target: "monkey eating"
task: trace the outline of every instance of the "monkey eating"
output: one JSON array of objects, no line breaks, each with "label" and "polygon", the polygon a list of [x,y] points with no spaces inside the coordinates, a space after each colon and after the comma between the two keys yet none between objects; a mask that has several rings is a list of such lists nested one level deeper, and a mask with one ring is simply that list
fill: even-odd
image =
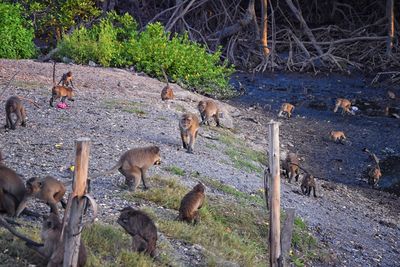
[{"label": "monkey eating", "polygon": [[15,216],[18,207],[26,194],[26,190],[23,181],[19,175],[13,170],[5,166],[3,162],[3,157],[0,151],[0,212],[8,214],[10,216]]},{"label": "monkey eating", "polygon": [[287,118],[290,118],[295,107],[293,107],[295,106],[289,103],[283,103],[281,107],[279,114],[278,112],[278,117],[280,117],[285,113],[287,116]]},{"label": "monkey eating", "polygon": [[331,131],[330,134],[330,139],[334,141],[335,142],[339,141],[340,142],[342,143],[343,142],[341,141],[346,139],[346,137],[343,131]]},{"label": "monkey eating", "polygon": [[156,146],[152,146],[148,147],[138,148],[131,149],[122,154],[117,164],[108,171],[107,172],[95,175],[92,178],[110,174],[117,170],[126,177],[125,182],[129,189],[129,190],[134,191],[136,190],[140,183],[141,180],[145,189],[149,188],[146,184],[146,173],[149,168],[153,165],[160,165],[161,161],[160,152],[160,148]]},{"label": "monkey eating", "polygon": [[61,102],[64,103],[65,103],[65,99],[67,99],[70,101],[74,101],[73,97],[74,95],[73,89],[72,88],[61,85],[56,85],[55,80],[55,65],[56,63],[54,61],[53,70],[53,80],[52,95],[49,102],[50,106],[53,107],[53,102],[58,99],[61,98]]},{"label": "monkey eating", "polygon": [[342,98],[337,98],[335,103],[335,107],[333,111],[336,113],[340,107],[342,110],[342,115],[346,113],[347,114],[355,115],[354,114],[351,110],[350,112],[351,103],[348,99]]},{"label": "monkey eating", "polygon": [[135,209],[131,207],[126,207],[120,211],[121,213],[117,221],[118,224],[126,230],[128,234],[132,236],[132,250],[138,252],[142,252],[151,256],[151,257],[155,257],[156,255],[157,229],[153,221],[145,212]]},{"label": "monkey eating", "polygon": [[198,109],[200,113],[202,120],[201,124],[204,125],[210,125],[209,120],[210,118],[214,118],[215,121],[217,126],[220,127],[219,116],[219,109],[217,105],[214,101],[210,100],[203,100],[198,102]]},{"label": "monkey eating", "polygon": [[166,100],[170,100],[174,99],[174,95],[172,87],[169,84],[168,78],[163,68],[161,68],[167,84],[166,85],[162,90],[161,93],[161,98],[164,102]]},{"label": "monkey eating", "polygon": [[69,71],[68,72],[63,74],[62,77],[57,85],[60,85],[60,82],[62,86],[67,87],[74,87],[72,80],[73,78],[72,73],[73,72]]},{"label": "monkey eating", "polygon": [[[17,124],[21,123],[21,126],[25,127],[26,125],[26,112],[21,99],[19,97],[15,96],[11,96],[6,102],[5,106],[6,116],[6,122],[5,129],[9,128],[15,131]],[[17,117],[15,122],[13,123],[11,114],[14,113]]]},{"label": "monkey eating", "polygon": [[294,153],[289,153],[283,163],[283,168],[285,175],[288,179],[289,184],[290,183],[294,176],[296,181],[297,183],[300,174],[299,171],[299,166],[298,168],[299,161],[297,155]]},{"label": "monkey eating", "polygon": [[204,202],[205,196],[205,186],[201,183],[199,182],[192,190],[185,195],[181,201],[179,211],[178,220],[196,224],[201,221],[200,220],[200,216],[198,211],[202,206]]},{"label": "monkey eating", "polygon": [[26,183],[26,193],[17,210],[16,215],[17,217],[21,213],[26,206],[28,199],[32,197],[41,200],[45,203],[50,206],[50,212],[54,213],[58,216],[59,214],[57,204],[60,201],[64,209],[66,207],[66,203],[63,198],[66,191],[65,185],[60,181],[51,176],[46,176],[43,180],[36,177],[29,179]]},{"label": "monkey eating", "polygon": [[184,114],[183,114],[179,121],[179,125],[181,137],[183,145],[183,148],[188,150],[186,151],[189,153],[193,153],[193,150],[195,142],[197,137],[199,126],[199,121],[196,115],[191,113],[186,113]]}]

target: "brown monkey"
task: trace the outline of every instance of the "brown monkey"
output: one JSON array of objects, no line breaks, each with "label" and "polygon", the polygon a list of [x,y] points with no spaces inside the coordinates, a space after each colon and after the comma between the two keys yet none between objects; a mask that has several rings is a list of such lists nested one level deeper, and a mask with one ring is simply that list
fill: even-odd
[{"label": "brown monkey", "polygon": [[74,95],[73,89],[69,87],[57,85],[55,83],[55,65],[56,63],[54,61],[53,70],[53,80],[52,95],[50,99],[50,106],[53,107],[53,101],[59,99],[57,98],[61,98],[61,100],[64,104],[66,98],[71,101],[74,101],[73,97]]},{"label": "brown monkey", "polygon": [[[28,242],[27,245],[36,251],[45,258],[48,262],[48,267],[51,266],[51,267],[62,266],[63,255],[64,253],[64,248],[63,244],[59,244],[61,238],[62,224],[58,216],[51,212],[49,216],[45,216],[42,226],[41,234],[41,238],[43,242],[43,246],[38,246],[34,244],[36,242]],[[78,262],[77,266],[81,267],[85,266],[87,258],[87,252],[84,244],[81,238],[80,242],[78,258]],[[53,255],[57,252],[57,256]]]},{"label": "brown monkey", "polygon": [[199,182],[194,188],[183,197],[180,204],[178,220],[196,224],[200,222],[200,218],[198,210],[199,209],[201,208],[204,202],[205,196],[205,186],[201,183]]},{"label": "brown monkey", "polygon": [[63,74],[62,77],[57,85],[60,85],[60,82],[62,86],[67,87],[74,87],[72,80],[73,78],[72,73],[73,72],[69,71],[68,72]]},{"label": "brown monkey", "polygon": [[311,191],[313,188],[313,195],[315,198],[317,197],[316,192],[316,184],[314,176],[308,173],[306,173],[301,183],[301,190],[304,195],[310,196]]},{"label": "brown monkey", "polygon": [[23,181],[19,175],[13,170],[5,166],[1,160],[0,163],[0,213],[6,213],[10,216],[15,216],[17,208],[20,204],[23,199],[26,192],[25,187]]},{"label": "brown monkey", "polygon": [[352,114],[352,115],[354,114],[350,111],[351,103],[348,99],[341,98],[337,98],[335,104],[334,112],[336,113],[338,111],[339,107],[342,109],[342,114],[346,113],[348,114]]},{"label": "brown monkey", "polygon": [[156,257],[157,229],[153,221],[145,212],[138,210],[134,209],[131,207],[126,207],[120,211],[121,213],[117,221],[117,223],[121,225],[132,237],[132,251],[142,252],[148,254],[152,257]]},{"label": "brown monkey", "polygon": [[199,122],[198,118],[195,114],[189,113],[184,113],[180,119],[179,124],[180,132],[183,145],[183,148],[187,149],[188,154],[189,153],[193,153],[193,150],[195,142],[197,137],[199,126]]},{"label": "brown monkey", "polygon": [[286,158],[283,164],[283,168],[285,172],[286,177],[288,178],[288,181],[290,184],[292,179],[294,176],[297,183],[299,176],[299,166],[298,168],[299,161],[297,155],[294,153],[289,153]]},{"label": "brown monkey", "polygon": [[220,126],[219,117],[219,109],[217,105],[214,101],[210,100],[203,100],[198,103],[198,109],[200,113],[202,120],[201,124],[211,125],[209,124],[209,120],[212,116],[214,118],[217,125],[218,126]]},{"label": "brown monkey", "polygon": [[58,217],[59,211],[58,213],[57,203],[60,202],[65,209],[66,203],[63,198],[66,191],[65,185],[60,181],[51,176],[46,176],[43,180],[36,177],[29,179],[26,183],[26,193],[24,197],[17,210],[16,216],[19,216],[20,212],[24,209],[29,198],[33,197],[41,200],[45,203],[51,207],[50,213],[55,213]]},{"label": "brown monkey", "polygon": [[370,156],[373,160],[375,164],[375,166],[370,168],[368,171],[368,184],[372,186],[374,188],[376,187],[382,175],[382,173],[379,164],[379,158],[373,153],[366,148],[365,148],[362,150],[370,155]]},{"label": "brown monkey", "polygon": [[161,98],[164,102],[166,100],[170,100],[174,99],[174,95],[172,87],[169,84],[168,78],[163,68],[161,68],[167,84],[162,90],[161,93]]},{"label": "brown monkey", "polygon": [[159,165],[161,162],[160,151],[159,147],[155,146],[149,146],[151,147],[136,148],[129,150],[122,154],[119,160],[115,166],[107,172],[100,174],[94,175],[92,178],[109,174],[113,173],[117,169],[126,178],[125,182],[128,186],[129,190],[136,190],[141,180],[145,189],[149,188],[146,184],[145,179],[146,171],[153,165]]},{"label": "brown monkey", "polygon": [[334,141],[335,142],[340,141],[341,143],[341,141],[346,139],[346,137],[343,131],[331,131],[330,134],[330,139]]},{"label": "brown monkey", "polygon": [[[25,127],[26,125],[26,114],[25,109],[22,102],[20,98],[16,96],[11,96],[6,102],[5,106],[6,116],[6,123],[5,128],[9,128],[15,131],[17,124],[21,122],[21,126]],[[11,115],[13,112],[16,116],[17,118],[14,124],[12,121],[12,119]]]},{"label": "brown monkey", "polygon": [[288,118],[290,118],[295,107],[293,107],[295,106],[289,103],[283,103],[281,107],[279,114],[278,112],[278,117],[280,117],[284,114],[282,113],[286,113]]}]

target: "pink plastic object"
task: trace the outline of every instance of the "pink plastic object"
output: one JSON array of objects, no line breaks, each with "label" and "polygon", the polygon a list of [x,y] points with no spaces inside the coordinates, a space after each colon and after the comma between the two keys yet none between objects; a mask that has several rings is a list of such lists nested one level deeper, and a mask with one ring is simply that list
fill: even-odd
[{"label": "pink plastic object", "polygon": [[57,104],[57,108],[62,109],[66,109],[70,107],[64,102],[65,103],[61,102],[60,102]]}]

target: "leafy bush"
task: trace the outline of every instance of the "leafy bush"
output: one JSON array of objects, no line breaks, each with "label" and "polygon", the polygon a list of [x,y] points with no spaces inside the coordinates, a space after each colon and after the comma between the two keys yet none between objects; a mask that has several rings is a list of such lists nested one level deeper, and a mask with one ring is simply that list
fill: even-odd
[{"label": "leafy bush", "polygon": [[17,5],[2,3],[0,3],[0,58],[8,58],[15,59],[26,58],[30,58],[34,56],[36,52],[36,49],[33,40],[34,36],[32,27],[28,23],[22,16],[22,8],[17,3]]},{"label": "leafy bush", "polygon": [[119,16],[112,12],[91,29],[80,28],[68,36],[65,36],[59,45],[60,55],[70,57],[78,63],[87,63],[90,59],[104,66],[127,67],[133,65],[139,70],[156,77],[162,77],[162,67],[172,80],[186,87],[207,94],[219,96],[225,96],[232,92],[228,80],[234,69],[225,63],[221,64],[220,59],[221,53],[220,49],[214,54],[207,53],[206,48],[189,40],[187,34],[171,36],[160,23],[149,24],[144,32],[138,33],[137,24],[129,14]]}]

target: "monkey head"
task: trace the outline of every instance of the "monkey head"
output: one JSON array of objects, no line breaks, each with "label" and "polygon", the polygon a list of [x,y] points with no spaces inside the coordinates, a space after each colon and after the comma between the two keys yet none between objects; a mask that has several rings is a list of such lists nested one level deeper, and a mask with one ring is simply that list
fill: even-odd
[{"label": "monkey head", "polygon": [[139,213],[138,210],[136,210],[130,206],[126,207],[119,211],[122,212],[117,220],[117,223],[126,230],[129,234],[134,235],[137,233],[133,233],[129,231],[132,230],[132,227],[130,227],[130,221],[135,215]]},{"label": "monkey head", "polygon": [[28,195],[32,195],[40,191],[41,187],[42,187],[42,183],[38,177],[34,177],[29,179],[28,179],[26,183],[26,191]]},{"label": "monkey head", "polygon": [[190,126],[191,126],[193,122],[193,118],[192,118],[191,114],[185,114],[181,117],[181,121],[180,122],[183,128],[186,129],[190,128]]},{"label": "monkey head", "polygon": [[44,230],[52,229],[53,230],[60,229],[61,227],[61,222],[57,215],[55,213],[51,213],[47,216],[43,216],[43,224],[42,226]]},{"label": "monkey head", "polygon": [[160,165],[161,163],[160,148],[157,146],[152,146],[151,148],[150,146],[150,150],[154,155],[154,165]]},{"label": "monkey head", "polygon": [[193,191],[197,192],[204,193],[205,189],[204,183],[203,185],[200,181],[193,189]]},{"label": "monkey head", "polygon": [[72,72],[70,71],[69,70],[66,74],[67,77],[72,77]]},{"label": "monkey head", "polygon": [[206,101],[200,101],[198,105],[198,111],[199,109],[200,113],[203,113],[205,110],[207,106],[207,105]]}]

